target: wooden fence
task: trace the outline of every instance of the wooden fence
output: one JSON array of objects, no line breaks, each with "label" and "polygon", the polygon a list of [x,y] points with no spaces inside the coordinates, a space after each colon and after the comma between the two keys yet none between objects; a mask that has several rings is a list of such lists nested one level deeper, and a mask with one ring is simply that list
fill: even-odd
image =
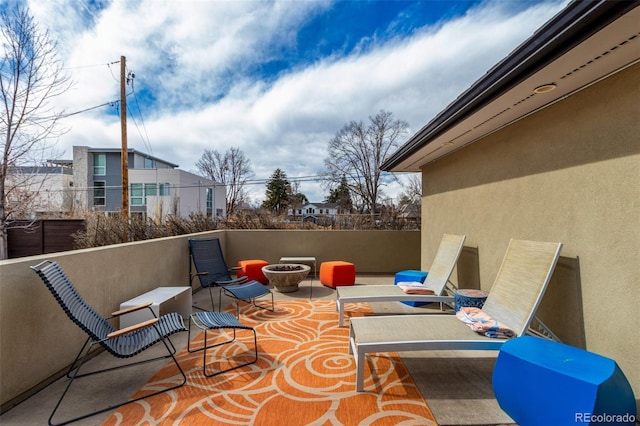
[{"label": "wooden fence", "polygon": [[32,223],[29,221],[13,223],[7,234],[8,241],[8,258],[18,258],[28,256],[66,251],[74,249],[74,240],[72,236],[76,231],[84,230],[84,220],[70,219],[48,219],[35,221],[32,225],[26,226]]}]

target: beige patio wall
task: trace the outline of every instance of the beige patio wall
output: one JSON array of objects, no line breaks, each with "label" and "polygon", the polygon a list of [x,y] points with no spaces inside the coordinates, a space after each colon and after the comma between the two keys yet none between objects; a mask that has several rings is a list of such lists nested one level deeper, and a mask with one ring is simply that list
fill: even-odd
[{"label": "beige patio wall", "polygon": [[[0,402],[3,411],[57,374],[74,359],[86,336],[68,319],[37,276],[29,267],[45,259],[58,261],[84,298],[99,312],[106,316],[118,309],[121,302],[159,286],[180,286],[189,284],[188,237],[218,236],[221,240],[227,263],[234,266],[239,259],[260,258],[274,263],[282,256],[316,256],[319,263],[326,260],[347,260],[353,262],[359,274],[393,273],[399,270],[419,268],[420,262],[420,233],[409,231],[235,231],[218,231],[45,255],[0,261]],[[194,288],[200,286],[194,281]]]},{"label": "beige patio wall", "polygon": [[640,299],[640,108],[640,64],[630,68],[537,113],[439,161],[423,168],[423,199],[422,266],[427,265],[441,232],[466,233],[468,246],[477,246],[481,287],[489,291],[511,238],[563,242],[563,260],[543,302],[556,331],[572,343],[584,341],[587,349],[616,360],[632,385],[636,398],[640,398],[640,336],[636,319]]}]

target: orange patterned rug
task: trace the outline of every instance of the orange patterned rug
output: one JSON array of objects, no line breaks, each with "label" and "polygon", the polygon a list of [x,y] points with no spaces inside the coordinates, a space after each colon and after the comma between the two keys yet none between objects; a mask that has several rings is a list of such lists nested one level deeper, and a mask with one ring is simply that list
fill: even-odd
[{"label": "orange patterned rug", "polygon": [[[436,425],[435,419],[400,358],[394,353],[368,357],[367,362],[375,364],[375,376],[370,375],[369,365],[365,366],[365,386],[374,392],[355,392],[355,364],[353,355],[348,353],[348,327],[339,328],[335,302],[328,300],[276,301],[276,312],[243,306],[240,321],[257,329],[259,358],[256,363],[210,378],[205,377],[202,371],[203,351],[189,354],[186,349],[178,353],[178,360],[187,375],[187,383],[180,388],[121,407],[106,420],[102,425],[211,425]],[[224,367],[226,363],[242,363],[253,357],[253,333],[240,330],[236,342],[207,351],[208,372]],[[174,365],[170,363],[153,376],[135,395],[165,387],[182,379]],[[352,314],[360,316],[370,311],[366,304],[360,304]],[[192,342],[202,343],[204,335],[202,331]]]}]

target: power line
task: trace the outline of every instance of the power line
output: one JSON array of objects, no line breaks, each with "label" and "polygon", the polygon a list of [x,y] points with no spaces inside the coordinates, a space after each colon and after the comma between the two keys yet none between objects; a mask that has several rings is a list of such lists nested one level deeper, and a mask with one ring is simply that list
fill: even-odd
[{"label": "power line", "polygon": [[135,89],[134,83],[135,79],[135,75],[132,71],[127,74],[131,76],[131,84],[132,92],[140,118],[145,135],[143,136],[132,112],[130,111],[131,117],[145,146],[149,151],[150,154],[153,155],[153,151],[151,145],[142,114]]},{"label": "power line", "polygon": [[121,61],[115,61],[113,62],[96,64],[88,65],[84,65],[72,67],[67,67],[61,68],[64,70],[80,69],[87,68],[107,66],[108,67],[113,64],[119,63]]},{"label": "power line", "polygon": [[82,110],[71,113],[65,114],[63,114],[58,117],[63,118],[64,118],[82,113],[96,109],[105,106],[109,105],[113,107],[121,101],[117,100],[113,100],[115,101],[110,101],[103,104],[92,107],[87,108]]},{"label": "power line", "polygon": [[65,118],[82,113],[106,106],[110,106],[114,107],[119,104],[119,100],[114,100],[98,105],[81,110],[70,113],[62,114],[55,116],[42,117],[30,120],[28,120],[32,123],[39,123],[47,121],[56,119]]}]

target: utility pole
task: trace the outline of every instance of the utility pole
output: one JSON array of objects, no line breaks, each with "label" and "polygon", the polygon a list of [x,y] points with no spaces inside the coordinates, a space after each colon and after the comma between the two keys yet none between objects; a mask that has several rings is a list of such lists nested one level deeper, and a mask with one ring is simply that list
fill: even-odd
[{"label": "utility pole", "polygon": [[[126,100],[126,85],[127,81],[126,70],[126,60],[125,56],[121,56],[120,79],[120,105],[121,127],[121,141],[122,145],[121,150],[121,164],[122,186],[122,215],[124,220],[128,223],[129,217],[129,201],[128,178],[128,157],[127,134]],[[128,227],[125,235],[127,242],[129,238]]]}]

